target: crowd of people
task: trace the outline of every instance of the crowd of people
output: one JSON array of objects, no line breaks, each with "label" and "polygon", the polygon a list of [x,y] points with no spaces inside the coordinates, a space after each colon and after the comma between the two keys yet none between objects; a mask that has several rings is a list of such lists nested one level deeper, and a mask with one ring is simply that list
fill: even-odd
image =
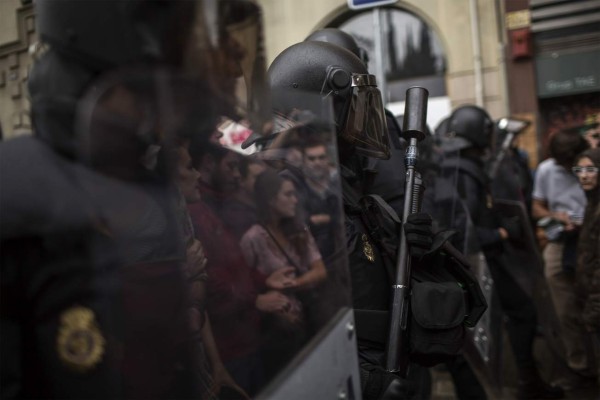
[{"label": "crowd of people", "polygon": [[[244,29],[258,22],[259,7],[251,1],[220,1],[214,9],[199,2],[131,2],[129,9],[114,2],[41,2],[36,6],[39,29],[44,45],[28,79],[35,135],[4,141],[0,146],[3,175],[0,194],[2,254],[1,398],[163,398],[246,399],[259,395],[343,307],[354,308],[360,388],[364,399],[414,399],[431,397],[430,366],[442,364],[452,373],[458,398],[485,398],[489,395],[464,350],[468,326],[476,325],[486,305],[475,278],[482,269],[491,272],[517,370],[516,398],[561,398],[573,388],[598,385],[600,354],[600,232],[598,120],[589,119],[580,131],[561,131],[550,137],[550,158],[539,165],[533,179],[513,141],[495,141],[496,135],[517,134],[499,126],[480,106],[458,106],[434,133],[422,126],[421,159],[416,168],[428,188],[421,209],[404,216],[404,151],[408,144],[395,117],[385,108],[366,59],[350,35],[334,29],[324,29],[278,54],[266,74],[274,105],[263,111],[258,66],[263,60],[260,26]],[[543,249],[543,272],[560,328],[568,373],[552,384],[540,372],[532,344],[539,330],[539,303],[510,266],[517,262],[512,251],[520,246],[533,253]],[[397,254],[407,247],[414,304],[399,316],[406,341],[398,368],[387,365],[391,303],[397,293]],[[252,154],[223,146],[218,139],[224,121],[251,124],[254,133],[242,147],[255,146]],[[236,97],[247,65],[253,69],[244,108]],[[468,265],[472,255],[482,255],[483,264]],[[118,19],[108,36],[105,20]],[[274,115],[284,122],[278,129],[270,119]],[[511,209],[496,204],[503,200],[513,201]],[[256,41],[241,39],[250,32],[256,34]]]}]

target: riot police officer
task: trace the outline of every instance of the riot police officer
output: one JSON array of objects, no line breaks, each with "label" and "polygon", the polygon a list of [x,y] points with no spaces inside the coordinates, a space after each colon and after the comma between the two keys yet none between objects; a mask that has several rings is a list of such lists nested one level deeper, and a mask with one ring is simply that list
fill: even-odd
[{"label": "riot police officer", "polygon": [[[157,148],[171,145],[189,115],[196,115],[205,126],[214,126],[217,116],[234,114],[233,87],[241,72],[239,59],[263,55],[235,45],[226,22],[240,26],[244,17],[257,6],[247,1],[235,2],[220,1],[218,7],[203,8],[203,2],[127,1],[47,1],[36,3],[36,20],[44,51],[32,69],[29,82],[35,135],[2,142],[0,146],[3,173],[1,199],[2,248],[1,263],[2,300],[1,347],[1,398],[198,398],[204,395],[192,350],[187,313],[189,299],[182,269],[185,254],[174,186],[169,180],[171,164],[156,159]],[[250,62],[256,74],[260,63]],[[255,88],[261,82],[252,79]]]},{"label": "riot police officer", "polygon": [[[402,137],[399,121],[387,108],[385,112],[390,144],[390,158],[386,160],[375,158],[365,158],[363,169],[370,175],[367,192],[381,196],[398,214],[402,214],[404,198],[404,184],[406,177],[406,171],[404,163],[405,148]],[[455,359],[447,361],[447,366],[452,374],[457,393],[461,396],[474,396],[482,399],[486,397],[485,392],[469,365],[463,357],[459,356]],[[305,40],[321,41],[334,44],[349,50],[363,61],[368,66],[368,55],[364,49],[359,46],[353,36],[337,28],[325,28],[311,33]],[[436,157],[432,135],[428,132],[426,138],[419,143],[420,158],[417,167],[422,177],[426,188],[432,187],[439,165],[439,161]],[[411,364],[408,377],[412,382],[418,382],[415,395],[417,398],[430,396],[431,376],[428,370],[416,364]],[[432,193],[432,189],[426,190],[426,194]],[[425,203],[422,207],[427,210]],[[424,198],[429,200],[430,196]]]},{"label": "riot police officer", "polygon": [[[518,370],[517,398],[560,398],[564,396],[562,389],[548,385],[539,375],[533,355],[533,342],[536,330],[536,311],[532,300],[521,288],[503,264],[503,241],[519,240],[521,236],[521,228],[516,220],[501,218],[495,210],[484,168],[493,137],[494,124],[485,110],[474,105],[465,105],[456,109],[448,119],[442,143],[445,156],[441,166],[440,179],[450,183],[456,191],[449,203],[439,200],[437,209],[446,211],[435,216],[438,220],[458,230],[457,245],[464,249],[467,254],[473,251],[483,251],[495,283],[502,308],[508,319],[506,327]],[[436,193],[436,198],[443,199],[446,193]],[[477,244],[472,244],[475,237],[479,240]],[[469,248],[477,245],[477,249]]]},{"label": "riot police officer", "polygon": [[[268,71],[274,106],[290,110],[296,107],[294,93],[310,92],[333,100],[333,109],[336,126],[338,154],[341,166],[340,171],[344,201],[346,238],[350,267],[353,307],[357,310],[386,311],[390,305],[391,272],[385,262],[383,251],[362,219],[359,201],[367,192],[370,172],[364,170],[364,157],[389,158],[389,145],[383,105],[373,76],[369,74],[363,62],[350,51],[331,44],[317,41],[307,41],[290,46],[275,58]],[[363,398],[372,399],[388,396],[406,397],[408,392],[407,382],[383,368],[383,349],[380,343],[361,334],[361,326],[358,326],[359,335],[358,340]],[[431,245],[431,220],[418,215],[408,221],[409,231],[416,233],[409,242],[414,253],[424,253]],[[374,336],[385,337],[387,333],[384,324]]]}]

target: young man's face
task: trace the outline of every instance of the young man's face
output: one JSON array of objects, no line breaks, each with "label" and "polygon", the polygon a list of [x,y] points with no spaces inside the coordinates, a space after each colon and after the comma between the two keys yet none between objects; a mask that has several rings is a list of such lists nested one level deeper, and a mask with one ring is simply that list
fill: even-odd
[{"label": "young man's face", "polygon": [[329,162],[326,147],[321,145],[318,146],[305,148],[304,155],[304,166],[307,174],[312,177],[317,178],[323,178],[327,176],[329,167],[328,162]]}]

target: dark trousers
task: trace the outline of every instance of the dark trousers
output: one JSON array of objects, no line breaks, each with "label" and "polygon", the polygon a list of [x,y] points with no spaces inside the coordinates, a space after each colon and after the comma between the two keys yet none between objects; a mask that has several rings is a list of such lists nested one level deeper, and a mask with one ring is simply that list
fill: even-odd
[{"label": "dark trousers", "polygon": [[461,354],[452,360],[445,363],[447,370],[451,374],[455,389],[456,395],[459,400],[484,400],[488,398],[484,388],[479,381],[473,370],[465,358]]},{"label": "dark trousers", "polygon": [[503,265],[501,257],[497,255],[493,257],[485,255],[493,279],[503,312],[507,318],[506,328],[509,340],[518,370],[535,368],[535,363],[533,355],[533,341],[536,333],[537,321],[537,316],[533,299],[525,293]]}]

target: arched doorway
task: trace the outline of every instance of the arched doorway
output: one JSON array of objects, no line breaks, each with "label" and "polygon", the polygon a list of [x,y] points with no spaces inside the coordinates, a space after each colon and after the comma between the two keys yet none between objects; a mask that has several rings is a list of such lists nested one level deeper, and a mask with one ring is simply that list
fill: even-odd
[{"label": "arched doorway", "polygon": [[[417,15],[407,10],[395,7],[382,7],[382,28],[384,32],[383,52],[386,56],[384,60],[384,67],[387,83],[387,106],[396,116],[404,113],[404,101],[406,90],[412,86],[421,86],[428,89],[430,97],[428,107],[428,124],[433,128],[452,111],[450,101],[447,95],[445,75],[446,71],[446,55],[441,39],[435,30],[424,20]],[[372,8],[360,11],[347,11],[335,17],[327,26],[338,28],[354,36],[358,43],[370,55],[369,68],[372,72],[379,70],[375,56],[375,45]]]}]

